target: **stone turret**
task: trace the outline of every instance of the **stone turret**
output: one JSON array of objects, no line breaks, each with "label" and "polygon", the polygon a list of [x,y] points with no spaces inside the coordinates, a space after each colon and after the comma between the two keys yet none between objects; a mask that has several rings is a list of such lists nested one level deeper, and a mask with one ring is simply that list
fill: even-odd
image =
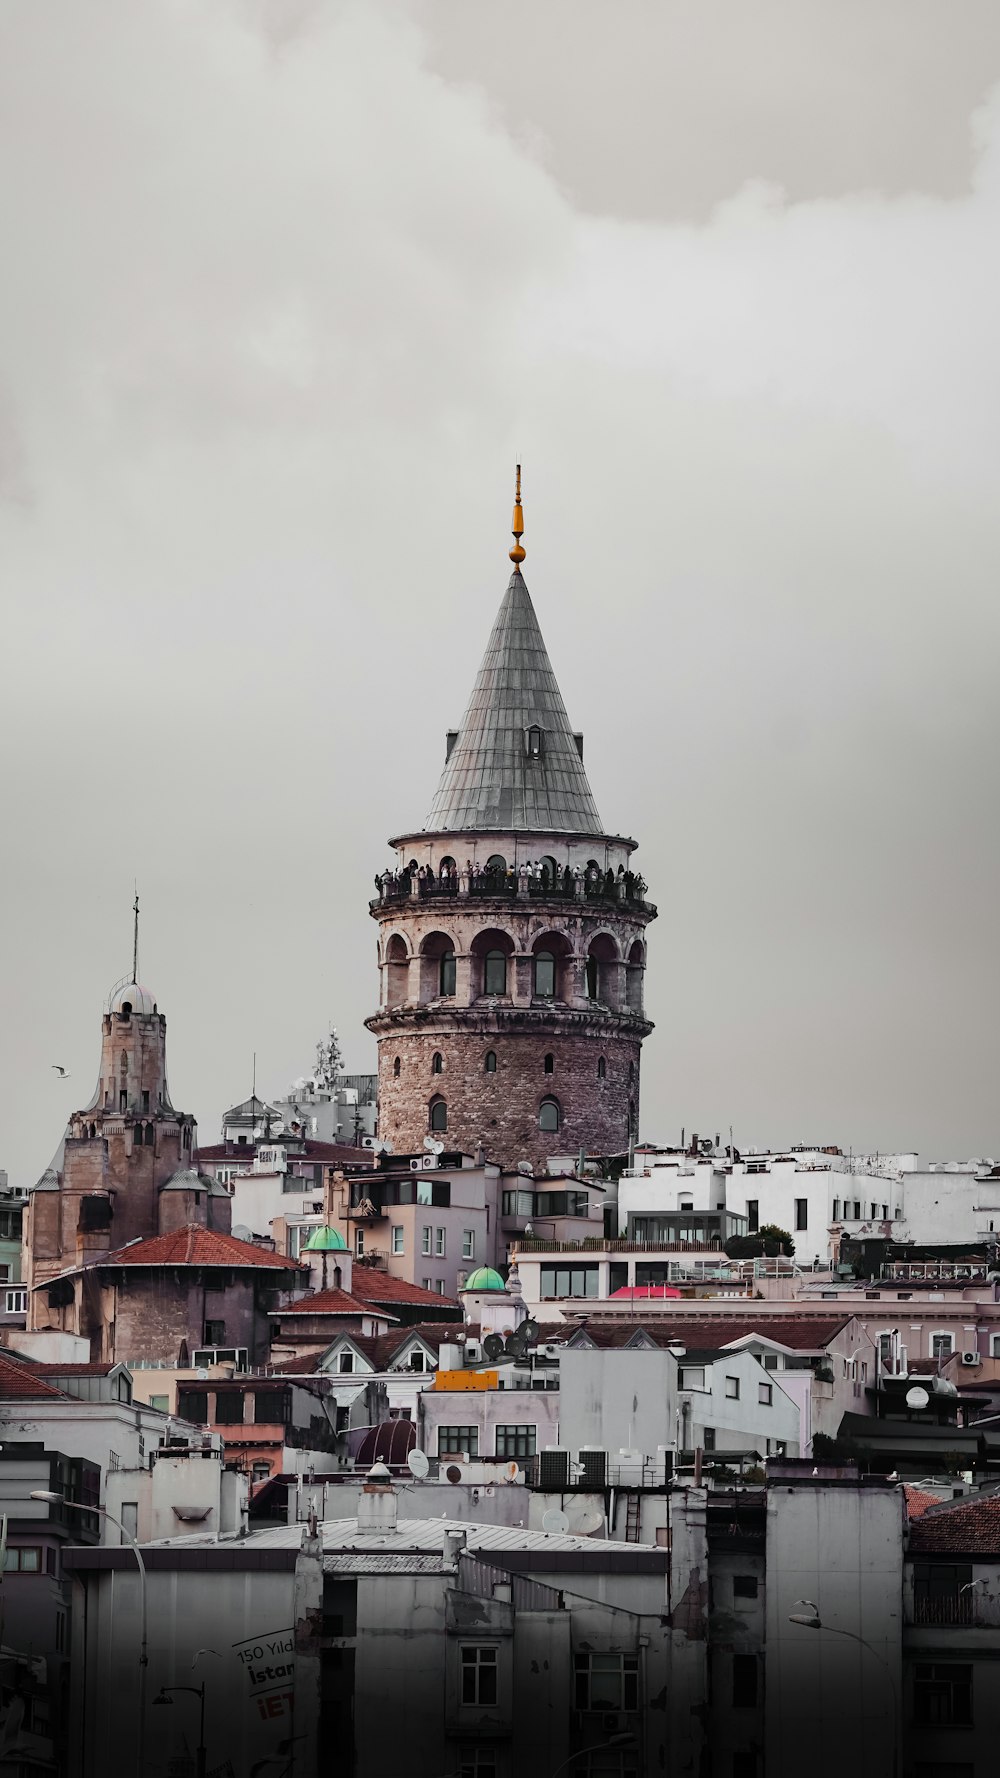
[{"label": "stone turret", "polygon": [[510,578],[462,724],[448,733],[444,768],[425,828],[395,838],[396,866],[382,877],[371,911],[379,926],[380,1006],[367,1023],[378,1039],[380,1134],[397,1153],[421,1150],[428,1135],[472,1154],[481,1143],[490,1158],[513,1168],[521,1158],[542,1166],[553,1155],[625,1152],[638,1127],[640,1046],[652,1027],[644,1015],[645,926],[657,916],[631,863],[636,842],[604,831],[584,768],[582,736],[572,729],[521,570],[523,522],[518,481]]},{"label": "stone turret", "polygon": [[194,1162],[197,1143],[195,1118],[172,1107],[166,1077],[166,1021],[150,991],[133,980],[114,989],[102,1018],[100,1075],[91,1101],[72,1114],[57,1155],[29,1196],[24,1242],[29,1328],[49,1326],[47,1293],[32,1287],[127,1243],[164,1232],[182,1222],[228,1230],[232,1211],[228,1195],[216,1182],[198,1175]]}]

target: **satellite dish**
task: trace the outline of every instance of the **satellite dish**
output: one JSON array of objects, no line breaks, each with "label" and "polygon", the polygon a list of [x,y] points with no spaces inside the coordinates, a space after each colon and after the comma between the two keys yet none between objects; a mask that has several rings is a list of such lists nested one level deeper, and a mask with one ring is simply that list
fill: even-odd
[{"label": "satellite dish", "polygon": [[418,1480],[425,1479],[429,1472],[429,1461],[424,1451],[418,1448],[414,1448],[409,1453],[407,1459],[407,1465],[412,1476]]},{"label": "satellite dish", "polygon": [[237,1225],[231,1232],[234,1238],[241,1240],[248,1243],[252,1243],[252,1231],[244,1225]]},{"label": "satellite dish", "polygon": [[549,1533],[559,1534],[567,1532],[569,1528],[569,1519],[563,1511],[557,1508],[549,1508],[542,1517],[542,1529]]},{"label": "satellite dish", "polygon": [[504,1346],[502,1337],[494,1332],[486,1336],[483,1341],[483,1352],[486,1359],[494,1360],[502,1354]]},{"label": "satellite dish", "polygon": [[908,1390],[905,1397],[906,1404],[910,1409],[921,1410],[929,1405],[930,1397],[928,1391],[920,1385],[915,1385]]},{"label": "satellite dish", "polygon": [[509,1482],[516,1482],[520,1473],[519,1467],[516,1461],[511,1461],[506,1466],[504,1472],[505,1479]]},{"label": "satellite dish", "polygon": [[536,1338],[539,1330],[538,1325],[539,1324],[530,1318],[520,1325],[519,1333],[520,1337],[524,1339],[526,1343],[532,1343]]},{"label": "satellite dish", "polygon": [[199,1380],[207,1380],[209,1376],[209,1370],[205,1367],[199,1367],[196,1372],[196,1375]]},{"label": "satellite dish", "polygon": [[523,1159],[517,1162],[517,1170],[519,1174],[533,1178],[533,1165],[531,1161]]},{"label": "satellite dish", "polygon": [[462,1472],[461,1468],[455,1465],[450,1465],[446,1470],[446,1478],[449,1483],[456,1484],[461,1483],[462,1479]]},{"label": "satellite dish", "polygon": [[590,1536],[602,1530],[604,1523],[604,1514],[599,1508],[589,1507],[576,1513],[571,1520],[571,1529],[574,1535]]},{"label": "satellite dish", "polygon": [[519,1359],[525,1357],[528,1341],[522,1323],[522,1327],[509,1335],[507,1340],[505,1349],[507,1356]]},{"label": "satellite dish", "polygon": [[430,1136],[424,1137],[424,1147],[430,1154],[439,1155],[444,1152],[444,1144],[439,1140]]}]

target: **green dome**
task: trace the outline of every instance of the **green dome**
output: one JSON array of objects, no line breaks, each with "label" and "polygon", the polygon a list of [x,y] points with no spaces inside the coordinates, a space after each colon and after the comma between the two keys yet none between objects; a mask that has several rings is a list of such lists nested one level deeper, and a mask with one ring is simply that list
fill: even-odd
[{"label": "green dome", "polygon": [[504,1281],[498,1272],[493,1268],[484,1266],[476,1269],[468,1277],[463,1287],[463,1291],[504,1291],[506,1287]]},{"label": "green dome", "polygon": [[328,1226],[320,1226],[313,1231],[306,1244],[305,1251],[317,1251],[346,1250],[347,1245],[345,1239],[338,1230]]}]

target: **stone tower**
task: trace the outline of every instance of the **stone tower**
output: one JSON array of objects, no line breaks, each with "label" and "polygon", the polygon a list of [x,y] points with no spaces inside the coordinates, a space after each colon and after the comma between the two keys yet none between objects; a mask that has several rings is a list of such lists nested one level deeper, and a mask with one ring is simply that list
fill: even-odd
[{"label": "stone tower", "polygon": [[523,524],[518,473],[511,556],[514,566],[462,724],[447,736],[445,765],[425,828],[392,840],[398,863],[381,880],[371,912],[379,926],[380,1007],[366,1025],[378,1038],[380,1133],[396,1153],[421,1151],[428,1135],[471,1154],[481,1144],[490,1158],[512,1168],[523,1158],[541,1167],[553,1155],[622,1154],[637,1131],[641,1042],[652,1028],[644,1015],[645,927],[657,915],[630,863],[636,842],[604,831],[584,769],[582,736],[572,730],[521,570]]},{"label": "stone tower", "polygon": [[166,1021],[149,991],[133,980],[114,990],[102,1019],[100,1079],[88,1105],[72,1114],[58,1154],[30,1194],[25,1225],[24,1252],[29,1298],[29,1328],[49,1325],[47,1293],[32,1288],[130,1242],[194,1222],[228,1230],[231,1212],[228,1194],[197,1174],[193,1158],[197,1145],[195,1119],[171,1106],[166,1077]]}]

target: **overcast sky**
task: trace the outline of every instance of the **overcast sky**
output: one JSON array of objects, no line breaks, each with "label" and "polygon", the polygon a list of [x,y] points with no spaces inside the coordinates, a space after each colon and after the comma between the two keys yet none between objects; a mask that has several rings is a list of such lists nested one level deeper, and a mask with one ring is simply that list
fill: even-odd
[{"label": "overcast sky", "polygon": [[302,1071],[332,1018],[352,1070],[374,1065],[363,1020],[378,998],[368,894],[389,835],[422,823],[506,581],[513,461],[523,459],[528,582],[606,825],[634,836],[660,917],[651,935],[641,1126],[649,1140],[733,1128],[739,1145],[816,1142],[1000,1159],[996,1082],[1000,579],[1000,7],[987,0],[552,0],[362,0],[77,0],[63,6],[0,0],[0,541],[4,597],[0,1161],[20,1184],[36,1178],[96,1078],[102,1005],[130,964],[133,880],[143,901],[140,972],[168,1016],[171,1093],[214,1140],[224,1107],[257,1085],[275,1095]]}]

